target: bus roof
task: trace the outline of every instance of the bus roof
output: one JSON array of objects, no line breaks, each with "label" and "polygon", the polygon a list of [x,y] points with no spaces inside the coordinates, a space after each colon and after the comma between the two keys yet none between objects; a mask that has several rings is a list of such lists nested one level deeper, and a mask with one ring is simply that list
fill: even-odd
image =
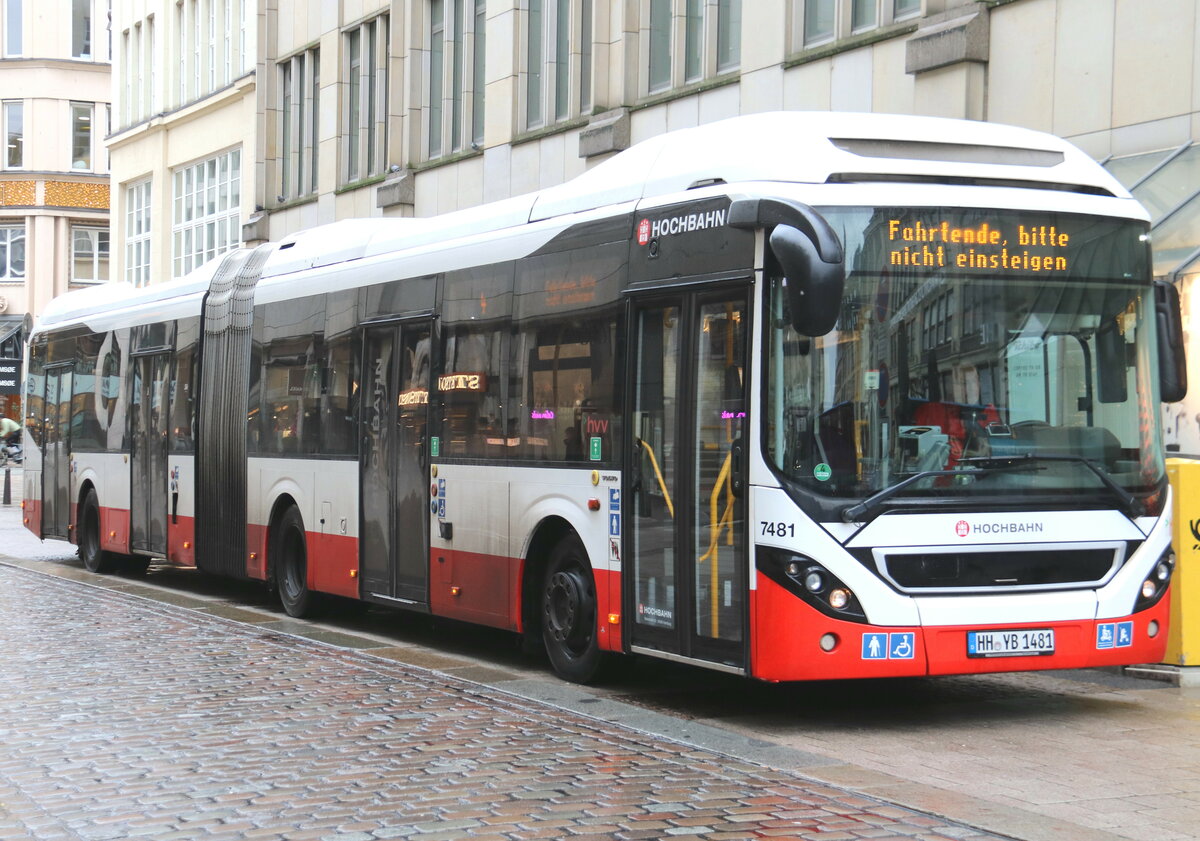
[{"label": "bus roof", "polygon": [[[870,113],[788,111],[751,114],[657,135],[624,150],[570,181],[551,188],[434,217],[343,220],[292,234],[280,241],[263,269],[264,278],[515,228],[535,222],[680,194],[699,187],[771,182],[805,184],[849,183],[974,184],[1053,190],[1129,199],[1130,195],[1110,174],[1075,146],[1053,135],[1018,127],[967,120]],[[181,279],[137,289],[121,282],[56,297],[39,320],[39,328],[81,321],[89,315],[132,309],[168,314],[175,306],[196,306],[194,299],[204,294],[219,257]]]}]

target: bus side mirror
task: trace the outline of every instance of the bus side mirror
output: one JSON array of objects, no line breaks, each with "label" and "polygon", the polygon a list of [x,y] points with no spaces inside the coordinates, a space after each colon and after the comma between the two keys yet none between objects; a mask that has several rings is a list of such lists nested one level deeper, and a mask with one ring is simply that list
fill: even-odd
[{"label": "bus side mirror", "polygon": [[769,247],[778,261],[787,280],[788,305],[792,325],[800,335],[810,337],[823,336],[832,330],[839,315],[845,279],[844,249],[836,233],[826,219],[814,209],[802,203],[784,199],[738,198],[731,203],[728,219],[729,226],[745,228],[762,228],[770,230]]},{"label": "bus side mirror", "polygon": [[845,279],[844,261],[839,250],[837,262],[827,262],[819,251],[816,243],[804,232],[789,225],[780,224],[770,233],[769,244],[784,271],[791,322],[798,334],[811,337],[823,336],[833,329],[839,314]]},{"label": "bus side mirror", "polygon": [[1156,280],[1154,286],[1156,324],[1158,340],[1158,354],[1161,398],[1162,402],[1178,402],[1187,395],[1187,374],[1179,291],[1171,282]]}]

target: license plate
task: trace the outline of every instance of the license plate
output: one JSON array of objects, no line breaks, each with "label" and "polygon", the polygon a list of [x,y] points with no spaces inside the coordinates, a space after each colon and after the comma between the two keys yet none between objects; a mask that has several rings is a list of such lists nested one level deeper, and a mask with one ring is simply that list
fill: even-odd
[{"label": "license plate", "polygon": [[1054,629],[1026,629],[1022,630],[973,631],[967,632],[967,653],[969,657],[993,657],[1043,655],[1053,654],[1055,649]]}]

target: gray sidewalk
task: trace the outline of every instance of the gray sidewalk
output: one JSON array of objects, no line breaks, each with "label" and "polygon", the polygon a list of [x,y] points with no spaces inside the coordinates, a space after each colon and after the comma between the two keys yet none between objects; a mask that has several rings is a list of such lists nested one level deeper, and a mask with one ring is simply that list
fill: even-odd
[{"label": "gray sidewalk", "polygon": [[9,565],[0,565],[0,644],[6,675],[0,693],[0,838],[13,839],[320,839],[359,841],[387,838],[451,839],[620,838],[980,839],[1000,837],[756,764],[701,750],[349,648],[339,648]]}]

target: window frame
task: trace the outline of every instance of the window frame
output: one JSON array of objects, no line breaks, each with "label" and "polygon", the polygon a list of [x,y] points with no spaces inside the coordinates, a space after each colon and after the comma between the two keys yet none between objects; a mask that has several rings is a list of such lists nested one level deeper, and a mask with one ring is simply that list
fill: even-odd
[{"label": "window frame", "polygon": [[[70,283],[92,285],[108,281],[111,257],[111,241],[108,227],[82,224],[71,224],[71,262]],[[93,277],[83,278],[76,276],[80,260],[85,256],[91,263]],[[86,234],[90,243],[90,254],[82,255],[78,248],[79,234]],[[104,271],[100,271],[102,262]]]},{"label": "window frame", "polygon": [[341,78],[345,94],[341,110],[341,144],[342,151],[341,184],[352,184],[386,172],[388,165],[388,66],[390,59],[390,14],[383,13],[343,30],[341,34],[342,53]]},{"label": "window frame", "polygon": [[[24,19],[24,0],[4,0],[3,15],[4,31],[3,56],[8,58],[24,57],[23,23]],[[16,20],[15,27],[12,23],[15,15]]]},{"label": "window frame", "polygon": [[320,47],[315,46],[277,61],[279,86],[279,128],[278,195],[284,202],[318,193],[319,160],[320,74]]},{"label": "window frame", "polygon": [[[95,103],[71,100],[69,104],[71,119],[71,139],[70,170],[78,172],[96,172],[95,162],[95,118],[96,114]],[[79,157],[79,153],[85,153],[87,157]],[[86,141],[81,140],[86,133]],[[87,128],[82,127],[86,122]]]},{"label": "window frame", "polygon": [[[10,284],[24,283],[28,275],[28,257],[26,249],[27,237],[26,223],[22,222],[18,224],[6,224],[0,225],[0,243],[3,247],[0,251],[0,283]],[[13,273],[13,261],[12,256],[15,250],[14,244],[19,242],[22,256],[20,273]]]},{"label": "window frame", "polygon": [[428,22],[426,30],[428,57],[425,91],[426,96],[425,155],[429,161],[471,149],[478,149],[483,142],[486,39],[486,0],[430,0],[427,4]]},{"label": "window frame", "polygon": [[172,278],[182,277],[209,260],[241,246],[241,194],[242,148],[238,146],[200,160],[172,169]]},{"label": "window frame", "polygon": [[[3,165],[0,169],[9,170],[25,170],[24,151],[24,99],[14,99],[0,101],[0,130],[2,134],[4,145]],[[14,157],[10,143],[12,139],[12,115],[15,111],[17,115],[16,155],[18,159],[16,163],[12,162]]]},{"label": "window frame", "polygon": [[594,106],[594,0],[530,0],[523,13],[521,36],[523,41],[522,60],[521,110],[524,129],[530,131],[548,128],[590,114]]},{"label": "window frame", "polygon": [[[906,8],[914,0],[793,0],[791,34],[793,52],[825,46],[853,36],[882,29],[897,23],[915,19],[924,14],[924,0],[916,0],[916,7]],[[807,14],[818,6],[829,6],[832,12],[830,28],[809,36]],[[856,16],[868,10],[872,16],[870,20],[856,20]]]},{"label": "window frame", "polygon": [[150,260],[152,217],[152,179],[144,178],[126,185],[124,193],[125,205],[124,209],[125,225],[123,236],[125,247],[125,261],[123,269],[124,280],[135,286],[144,286],[150,283]]},{"label": "window frame", "polygon": [[643,44],[640,66],[644,69],[640,85],[640,96],[652,97],[740,71],[743,0],[647,0],[642,5],[641,31]]},{"label": "window frame", "polygon": [[[85,61],[96,61],[95,46],[96,41],[95,36],[93,0],[73,0],[71,11],[71,55],[73,59]],[[79,38],[83,38],[83,45],[79,43]]]}]

